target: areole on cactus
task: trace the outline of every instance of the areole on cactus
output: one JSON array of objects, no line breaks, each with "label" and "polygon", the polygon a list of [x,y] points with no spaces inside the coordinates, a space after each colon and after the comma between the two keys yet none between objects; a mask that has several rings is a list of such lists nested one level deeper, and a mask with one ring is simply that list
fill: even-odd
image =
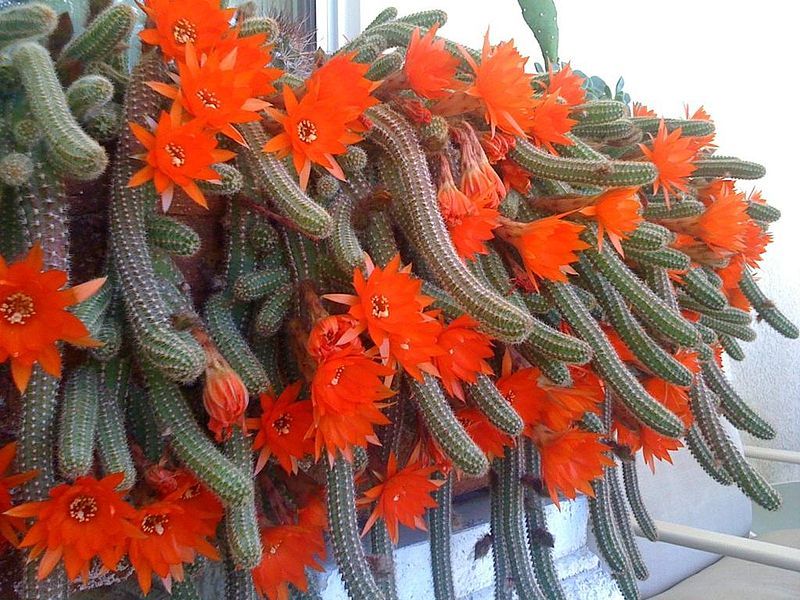
[{"label": "areole on cactus", "polygon": [[[781,504],[776,491],[747,463],[720,425],[722,415],[738,428],[768,440],[776,431],[740,397],[721,369],[721,354],[743,359],[741,343],[755,339],[751,311],[788,339],[799,331],[759,289],[755,274],[779,211],[734,181],[760,178],[765,170],[755,163],[715,154],[713,121],[702,109],[684,118],[661,118],[643,105],[600,94],[583,74],[560,62],[553,0],[520,1],[545,61],[535,70],[510,42],[487,37],[480,52],[440,36],[447,15],[437,9],[400,17],[388,8],[341,50],[294,63],[293,24],[211,0],[144,0],[140,7],[147,26],[132,38],[137,8],[98,0],[82,33],[71,38],[52,9],[34,2],[0,10],[0,94],[4,107],[0,140],[0,375],[16,439],[0,448],[0,543],[23,599],[65,599],[83,585],[113,582],[137,595],[162,587],[178,598],[201,598],[197,585],[208,568],[224,573],[226,599],[318,598],[310,570],[320,570],[329,546],[353,600],[397,598],[392,555],[401,525],[429,530],[436,600],[455,598],[450,559],[451,504],[460,479],[488,475],[496,597],[563,598],[546,537],[543,504],[586,495],[598,544],[626,598],[637,598],[635,579],[648,577],[626,513],[650,539],[658,534],[639,493],[634,460],[639,451],[651,468],[685,443],[709,475],[772,510]],[[94,197],[95,225],[84,230],[68,209],[77,196]],[[141,57],[130,66],[127,46],[141,43]],[[371,557],[360,541],[368,532]]]}]

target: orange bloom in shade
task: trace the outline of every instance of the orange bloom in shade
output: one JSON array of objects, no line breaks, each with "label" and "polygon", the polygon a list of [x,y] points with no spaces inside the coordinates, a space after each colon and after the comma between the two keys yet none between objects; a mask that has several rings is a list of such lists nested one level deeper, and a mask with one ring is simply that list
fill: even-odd
[{"label": "orange bloom in shade", "polygon": [[641,450],[644,461],[654,473],[656,459],[672,463],[670,453],[679,450],[683,445],[679,440],[663,436],[651,429],[638,423],[623,423],[616,419],[613,424],[613,429],[616,433],[617,443],[623,446],[627,446],[634,453]]},{"label": "orange bloom in shade", "polygon": [[508,152],[516,147],[516,137],[501,131],[495,131],[494,135],[486,132],[481,136],[480,141],[481,146],[488,160],[492,164],[498,163],[507,157]]},{"label": "orange bloom in shade", "polygon": [[[178,494],[175,501],[185,512],[203,525],[201,530],[207,536],[213,536],[223,515],[223,506],[218,497],[199,481],[194,474],[182,468],[175,473]],[[171,497],[171,492],[161,494],[164,499]]]},{"label": "orange bloom in shade", "polygon": [[90,347],[100,345],[90,338],[88,330],[80,320],[66,309],[83,301],[98,291],[105,282],[105,278],[96,279],[71,288],[63,288],[67,281],[67,274],[59,270],[43,270],[43,251],[37,242],[23,259],[8,265],[0,255],[0,363],[10,361],[12,378],[20,392],[25,392],[34,364],[38,362],[44,371],[57,378],[61,376],[61,359],[57,344],[60,339],[78,347]]},{"label": "orange bloom in shade", "polygon": [[555,153],[553,144],[572,145],[573,141],[566,136],[577,122],[569,117],[571,109],[569,105],[560,103],[555,94],[547,94],[544,98],[535,100],[532,116],[527,130],[533,143],[538,146],[546,148]]},{"label": "orange bloom in shade", "polygon": [[530,192],[531,188],[531,174],[517,163],[512,160],[503,160],[496,164],[500,170],[503,185],[507,190],[512,189],[524,196]]},{"label": "orange bloom in shade", "polygon": [[145,29],[139,34],[142,41],[148,44],[160,47],[165,59],[183,60],[186,45],[190,43],[200,52],[206,51],[223,39],[230,30],[230,23],[235,13],[235,9],[221,9],[219,0],[145,0],[140,6],[154,24],[155,28]]},{"label": "orange bloom in shade", "polygon": [[413,31],[406,55],[403,71],[410,87],[419,96],[429,99],[438,99],[449,95],[450,91],[457,87],[455,75],[459,60],[445,49],[445,40],[435,37],[439,24],[435,24],[421,37],[419,27]]},{"label": "orange bloom in shade", "polygon": [[20,518],[3,514],[12,507],[11,490],[37,476],[37,471],[31,471],[10,475],[6,474],[14,458],[16,450],[16,444],[12,442],[5,445],[0,449],[0,553],[4,552],[6,542],[16,547],[18,543],[17,533],[24,530],[24,521]]},{"label": "orange bloom in shade", "polygon": [[569,265],[578,260],[577,252],[590,247],[579,238],[583,226],[563,219],[564,214],[547,217],[526,223],[516,222],[501,216],[498,234],[501,238],[515,247],[522,257],[526,271],[531,278],[535,276],[554,281],[567,282],[567,274],[574,272]]},{"label": "orange bloom in shade", "polygon": [[495,458],[503,458],[505,447],[513,447],[515,443],[514,438],[496,428],[481,411],[470,407],[464,407],[454,412],[457,418],[472,439],[484,453],[490,461]]},{"label": "orange bloom in shade", "polygon": [[583,215],[593,217],[598,225],[598,245],[602,248],[603,239],[607,234],[617,252],[623,254],[621,240],[627,239],[629,234],[635,230],[643,220],[641,213],[641,204],[638,198],[638,188],[618,188],[608,190],[597,196],[593,204],[578,210]]},{"label": "orange bloom in shade", "polygon": [[554,71],[551,64],[549,71],[548,85],[546,89],[546,93],[555,95],[563,99],[571,107],[581,104],[585,101],[586,91],[584,87],[584,78],[574,72],[569,64],[565,64],[558,71]]},{"label": "orange bloom in shade", "polygon": [[734,307],[748,312],[752,309],[750,303],[744,295],[739,287],[740,282],[744,273],[745,264],[739,257],[733,257],[727,266],[717,270],[716,272],[722,280],[722,289],[728,299],[729,303]]},{"label": "orange bloom in shade", "polygon": [[465,396],[462,382],[469,383],[475,383],[479,374],[489,375],[493,371],[485,359],[493,356],[491,339],[477,330],[478,324],[473,318],[467,315],[462,315],[445,326],[439,335],[438,344],[444,352],[434,358],[434,363],[437,368],[443,384],[449,394],[465,402]]},{"label": "orange bloom in shade", "polygon": [[496,46],[490,46],[488,30],[484,39],[480,64],[476,62],[467,52],[462,50],[465,59],[476,75],[471,86],[466,89],[466,94],[480,99],[485,109],[485,118],[493,134],[497,128],[511,134],[523,136],[530,125],[532,100],[531,75],[524,71],[528,59],[521,56],[515,47],[513,41],[502,42]]},{"label": "orange bloom in shade", "polygon": [[645,105],[638,102],[633,102],[632,113],[634,117],[656,117],[657,113],[649,108]]},{"label": "orange bloom in shade", "polygon": [[307,343],[307,352],[316,360],[322,362],[335,353],[345,350],[363,351],[363,346],[359,337],[358,322],[348,314],[338,314],[325,317],[317,321],[311,331]]},{"label": "orange bloom in shade", "polygon": [[658,175],[653,185],[653,192],[657,193],[662,188],[665,198],[669,201],[669,195],[679,191],[685,191],[687,187],[687,178],[697,169],[693,163],[696,153],[690,138],[682,137],[682,128],[677,128],[668,134],[665,123],[662,119],[657,133],[649,147],[643,144],[638,145],[646,159],[654,164],[658,171]]},{"label": "orange bloom in shade", "polygon": [[559,493],[573,500],[579,491],[593,498],[594,492],[590,482],[602,476],[604,467],[614,465],[614,461],[606,454],[608,447],[601,442],[600,435],[575,429],[555,432],[539,426],[534,439],[540,453],[542,479],[553,502],[559,506]]},{"label": "orange bloom in shade", "polygon": [[241,379],[216,349],[207,349],[207,364],[205,372],[205,383],[203,393],[203,402],[205,410],[210,417],[208,427],[215,435],[216,441],[220,442],[230,438],[233,425],[238,425],[244,429],[245,419],[244,415],[249,401],[249,394]]},{"label": "orange bloom in shade", "polygon": [[217,561],[220,553],[207,541],[208,532],[198,531],[198,525],[202,528],[202,522],[195,519],[194,515],[188,513],[173,500],[168,499],[155,502],[138,510],[133,521],[138,527],[141,537],[131,538],[127,551],[128,557],[135,572],[142,592],[147,595],[151,589],[153,572],[165,582],[165,588],[170,589],[172,580],[183,581],[184,577],[183,563],[193,563],[198,553]]},{"label": "orange bloom in shade", "polygon": [[313,446],[307,435],[313,424],[312,406],[311,401],[297,401],[302,385],[300,381],[285,388],[277,398],[270,392],[261,394],[260,399],[262,411],[260,418],[247,418],[247,428],[257,431],[253,444],[253,450],[260,450],[255,472],[260,472],[266,464],[270,456],[274,455],[284,470],[292,474],[297,472],[297,460],[313,451]]},{"label": "orange bloom in shade", "polygon": [[6,512],[9,516],[25,518],[32,517],[37,520],[20,543],[20,547],[31,548],[29,559],[40,558],[37,576],[41,580],[47,577],[59,561],[63,561],[69,580],[75,580],[80,574],[87,582],[92,559],[97,556],[107,570],[114,571],[124,553],[131,537],[144,537],[130,521],[136,517],[136,511],[123,500],[122,496],[116,489],[125,478],[121,472],[99,480],[89,476],[78,477],[73,484],[60,484],[49,491],[50,498],[44,501],[25,503]]},{"label": "orange bloom in shade", "polygon": [[694,419],[690,409],[688,393],[687,389],[676,385],[657,377],[648,377],[643,381],[643,385],[650,395],[660,402],[683,421],[684,425],[687,429],[692,425]]},{"label": "orange bloom in shade", "polygon": [[362,531],[362,536],[367,533],[379,518],[385,521],[391,541],[397,545],[399,537],[399,523],[413,529],[427,530],[423,517],[427,509],[437,507],[436,501],[430,495],[443,484],[445,480],[430,480],[431,476],[439,470],[437,466],[425,466],[419,461],[413,462],[398,470],[397,459],[393,451],[388,458],[386,477],[382,477],[379,473],[373,472],[381,483],[366,491],[358,504],[376,504]]},{"label": "orange bloom in shade", "polygon": [[490,163],[483,149],[479,140],[471,127],[467,127],[462,130],[455,130],[461,147],[461,160],[462,174],[460,182],[460,188],[476,207],[497,208],[506,194],[506,190],[501,179]]},{"label": "orange bloom in shade", "polygon": [[129,188],[141,185],[152,179],[157,192],[160,194],[164,211],[168,210],[171,205],[176,185],[184,190],[191,199],[202,206],[207,206],[205,198],[196,181],[219,181],[219,175],[212,167],[213,163],[225,162],[236,155],[230,151],[217,149],[217,139],[205,129],[201,120],[195,120],[181,124],[180,107],[175,104],[169,114],[163,111],[153,134],[137,123],[129,123],[132,132],[145,148],[147,152],[134,156],[148,164],[134,174],[128,182]]},{"label": "orange bloom in shade", "polygon": [[[254,89],[252,72],[241,69],[237,63],[237,53],[235,49],[223,54],[216,50],[199,58],[193,46],[189,44],[186,49],[185,62],[179,63],[179,87],[173,87],[163,83],[151,82],[150,87],[170,98],[177,101],[184,110],[200,121],[208,128],[222,133],[240,144],[245,145],[244,138],[232,125],[260,120],[258,112],[267,108],[269,104],[262,100],[256,99],[255,95],[265,95],[274,91],[274,87],[270,86],[261,90]],[[276,78],[281,72],[273,68]]]},{"label": "orange bloom in shade", "polygon": [[305,569],[312,568],[321,572],[324,568],[318,561],[319,549],[316,543],[309,543],[309,534],[307,528],[296,525],[280,525],[261,528],[261,542],[263,550],[261,562],[251,571],[256,589],[260,597],[272,600],[289,600],[289,583],[304,593],[309,588]]},{"label": "orange bloom in shade", "polygon": [[753,222],[747,213],[747,203],[743,194],[730,187],[722,188],[723,192],[719,195],[707,206],[706,211],[698,218],[695,234],[704,242],[715,251],[724,254],[738,253],[746,250],[746,237],[748,225]]}]

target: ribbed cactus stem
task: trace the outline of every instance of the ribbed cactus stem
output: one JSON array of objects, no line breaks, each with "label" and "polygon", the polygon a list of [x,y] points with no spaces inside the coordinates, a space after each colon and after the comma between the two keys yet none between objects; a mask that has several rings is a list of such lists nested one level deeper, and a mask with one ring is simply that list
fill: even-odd
[{"label": "ribbed cactus stem", "polygon": [[611,505],[606,475],[602,478],[592,481],[594,496],[589,498],[589,511],[591,527],[601,554],[608,564],[612,572],[619,573],[627,571],[629,567],[624,546],[617,529]]},{"label": "ribbed cactus stem", "polygon": [[256,567],[261,560],[262,554],[261,538],[258,526],[258,516],[255,501],[255,492],[252,482],[254,477],[251,445],[251,441],[240,428],[236,428],[226,442],[223,453],[234,465],[241,470],[250,481],[250,490],[248,496],[240,503],[226,507],[225,516],[225,531],[228,549],[228,557],[239,567],[246,570]]},{"label": "ribbed cactus stem", "polygon": [[100,396],[98,404],[97,446],[99,458],[105,473],[124,473],[125,477],[119,488],[128,490],[136,483],[137,474],[128,441],[123,406],[128,393],[130,365],[128,360],[115,359],[102,366],[100,373]]},{"label": "ribbed cactus stem", "polygon": [[242,173],[233,165],[226,163],[216,163],[211,167],[218,173],[218,179],[214,181],[202,181],[198,184],[204,194],[223,196],[232,196],[241,191],[244,185],[244,179]]},{"label": "ribbed cactus stem", "polygon": [[62,406],[58,440],[58,462],[61,473],[69,479],[88,474],[93,465],[94,452],[98,418],[99,384],[99,372],[96,364],[84,364],[71,373],[66,380]]},{"label": "ribbed cactus stem", "polygon": [[515,437],[521,434],[524,424],[521,418],[511,405],[501,394],[492,380],[485,375],[477,375],[477,382],[467,386],[467,394],[469,398],[487,417],[492,424],[505,433]]},{"label": "ribbed cactus stem", "polygon": [[110,50],[127,42],[137,17],[136,12],[129,4],[113,4],[96,17],[81,34],[72,39],[62,50],[58,58],[58,68],[69,66],[77,62],[87,63],[106,58]]},{"label": "ribbed cactus stem", "polygon": [[686,444],[691,454],[706,473],[719,484],[725,486],[731,485],[734,482],[722,464],[713,454],[707,443],[703,437],[700,430],[695,423],[687,432],[685,439]]},{"label": "ribbed cactus stem", "polygon": [[453,577],[451,558],[452,514],[453,474],[451,471],[447,476],[444,484],[433,495],[438,507],[428,510],[428,526],[430,533],[430,543],[431,565],[435,600],[456,600]]},{"label": "ribbed cactus stem", "polygon": [[355,502],[356,496],[354,481],[353,466],[339,455],[328,470],[327,479],[327,508],[331,542],[335,559],[338,566],[349,595],[352,600],[384,600],[385,596],[378,586],[369,568],[359,534]]},{"label": "ribbed cactus stem", "polygon": [[515,596],[511,569],[509,561],[507,541],[504,532],[504,524],[506,520],[505,506],[502,497],[502,490],[499,476],[493,470],[490,474],[490,529],[492,540],[492,552],[494,572],[494,600],[512,600]]},{"label": "ribbed cactus stem", "polygon": [[330,242],[334,260],[342,270],[349,273],[358,268],[363,268],[364,262],[364,253],[353,225],[353,216],[354,200],[347,194],[341,193],[336,196],[331,212],[334,227]]},{"label": "ribbed cactus stem", "polygon": [[259,596],[256,592],[251,571],[246,569],[242,569],[226,556],[224,564],[225,572],[225,590],[224,600],[259,600]]},{"label": "ribbed cactus stem", "polygon": [[607,468],[605,478],[609,486],[608,491],[612,512],[618,533],[626,552],[631,567],[637,579],[646,580],[649,576],[649,571],[636,542],[627,505],[623,496],[623,491],[619,481],[618,468]]},{"label": "ribbed cactus stem", "polygon": [[767,440],[774,439],[776,432],[774,428],[760,417],[739,395],[728,380],[720,367],[712,360],[702,364],[702,374],[707,385],[720,398],[720,408],[731,423],[738,429],[746,431],[757,438]]},{"label": "ribbed cactus stem", "polygon": [[147,221],[147,235],[148,243],[160,249],[173,255],[187,257],[193,256],[200,249],[201,241],[199,236],[191,227],[172,218],[160,215],[152,215]]},{"label": "ribbed cactus stem", "polygon": [[791,322],[766,296],[759,287],[749,269],[745,268],[742,279],[739,284],[740,289],[747,299],[752,305],[758,315],[772,327],[776,331],[785,337],[792,339],[796,339],[800,336],[800,332],[797,326]]},{"label": "ribbed cactus stem", "polygon": [[47,36],[55,30],[58,20],[56,12],[46,4],[38,3],[31,3],[17,6],[11,6],[0,11],[0,48],[12,43],[28,38],[41,37]]},{"label": "ribbed cactus stem", "polygon": [[373,573],[377,584],[385,596],[387,600],[398,600],[395,577],[394,546],[389,535],[385,521],[379,519],[370,530],[370,547],[375,566],[373,566]]},{"label": "ribbed cactus stem", "polygon": [[658,537],[658,531],[652,518],[644,503],[639,486],[637,469],[635,461],[631,460],[623,460],[621,466],[625,492],[632,514],[643,535],[650,541],[657,541]]},{"label": "ribbed cactus stem", "polygon": [[84,121],[89,113],[98,109],[112,100],[114,92],[113,84],[105,77],[98,75],[86,75],[73,82],[66,90],[66,96],[69,107],[73,115],[80,121]]},{"label": "ribbed cactus stem", "polygon": [[760,164],[731,157],[714,156],[707,158],[694,161],[695,170],[692,174],[693,177],[714,178],[728,178],[750,180],[763,178],[766,173],[766,169]]},{"label": "ribbed cactus stem", "polygon": [[623,117],[626,113],[627,107],[625,103],[615,100],[596,100],[571,107],[571,118],[578,120],[581,123],[601,123],[614,121]]}]

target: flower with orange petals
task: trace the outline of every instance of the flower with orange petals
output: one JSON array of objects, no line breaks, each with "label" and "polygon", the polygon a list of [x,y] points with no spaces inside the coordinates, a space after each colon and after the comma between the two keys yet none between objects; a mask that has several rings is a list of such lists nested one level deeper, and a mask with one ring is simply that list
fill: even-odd
[{"label": "flower with orange petals", "polygon": [[461,165],[462,173],[460,183],[460,188],[476,207],[497,208],[507,193],[501,179],[490,163],[477,136],[470,126],[455,131],[461,146]]},{"label": "flower with orange petals", "polygon": [[508,153],[516,147],[516,137],[501,131],[496,131],[492,134],[485,132],[480,139],[480,143],[488,160],[492,165],[506,159]]},{"label": "flower with orange petals", "polygon": [[730,261],[728,265],[716,271],[717,275],[722,279],[722,289],[732,307],[738,308],[747,312],[751,311],[751,305],[740,289],[739,284],[743,277],[745,265],[743,260],[738,257],[733,257]]},{"label": "flower with orange petals", "polygon": [[698,218],[696,228],[693,233],[714,250],[724,255],[736,254],[746,250],[746,237],[748,226],[752,222],[747,212],[747,202],[743,193],[738,192],[731,186],[726,188],[708,204],[705,212]]},{"label": "flower with orange petals", "polygon": [[[715,133],[704,136],[692,136],[691,138],[695,150],[698,151],[705,149],[712,149],[716,147],[713,143],[715,137]],[[691,120],[712,121],[710,114],[701,106],[690,115],[689,107],[685,104],[685,112],[686,118]]]},{"label": "flower with orange petals", "polygon": [[661,120],[657,133],[650,145],[640,144],[640,148],[646,160],[654,164],[659,174],[653,184],[653,193],[658,193],[659,189],[663,189],[665,199],[669,200],[669,195],[679,191],[685,191],[687,187],[687,178],[697,169],[693,163],[696,152],[690,138],[682,136],[682,131],[679,127],[668,134],[665,122]]},{"label": "flower with orange petals", "polygon": [[508,159],[500,161],[497,165],[500,171],[502,181],[504,186],[507,190],[512,189],[524,196],[530,192],[531,188],[531,173],[512,160]]},{"label": "flower with orange petals", "polygon": [[645,378],[642,384],[649,394],[682,420],[686,428],[690,427],[694,420],[693,414],[691,413],[689,401],[688,390],[682,387],[655,376]]},{"label": "flower with orange petals", "polygon": [[421,37],[419,27],[413,31],[406,55],[403,72],[410,87],[417,95],[429,99],[438,99],[449,95],[450,91],[457,87],[455,75],[459,60],[445,49],[445,40],[436,37],[439,24],[435,24]]},{"label": "flower with orange petals", "polygon": [[489,460],[504,457],[505,447],[513,447],[515,443],[514,438],[498,429],[491,423],[483,412],[471,407],[464,407],[455,412],[456,417],[474,442],[484,453]]},{"label": "flower with orange petals", "polygon": [[471,384],[476,382],[478,374],[491,375],[492,369],[485,360],[493,356],[490,338],[477,330],[478,324],[473,318],[467,315],[462,315],[445,326],[439,335],[438,344],[444,352],[440,355],[434,357],[434,364],[437,368],[444,387],[449,394],[465,402],[465,396],[462,382]]},{"label": "flower with orange petals", "polygon": [[772,242],[772,235],[766,231],[753,220],[749,218],[744,233],[744,248],[741,255],[746,264],[752,268],[757,268],[767,247]]},{"label": "flower with orange petals", "polygon": [[578,260],[578,252],[590,246],[579,238],[584,226],[566,220],[559,214],[525,223],[517,222],[501,216],[498,235],[517,249],[521,256],[526,270],[530,277],[534,276],[553,281],[567,282],[566,274],[574,272],[570,265]]},{"label": "flower with orange petals", "polygon": [[148,44],[160,47],[165,59],[184,60],[186,44],[191,44],[200,52],[206,51],[222,40],[230,30],[230,24],[236,9],[222,9],[219,0],[144,0],[140,6],[154,24],[153,28],[145,29],[139,34],[142,41]]},{"label": "flower with orange petals", "polygon": [[274,94],[275,90],[274,82],[284,73],[281,69],[269,66],[272,61],[272,46],[267,43],[267,37],[265,33],[249,35],[242,37],[238,36],[239,31],[237,27],[236,35],[230,34],[213,47],[223,57],[235,49],[235,69],[239,72],[248,74],[250,81],[251,96],[257,97]]},{"label": "flower with orange petals", "polygon": [[340,112],[346,117],[349,128],[362,132],[365,128],[363,123],[357,122],[367,108],[376,105],[380,101],[370,94],[381,84],[364,77],[369,69],[369,64],[357,62],[355,52],[337,54],[313,72],[306,82],[307,93],[314,95],[318,103],[335,104]]},{"label": "flower with orange petals", "polygon": [[[206,536],[213,536],[223,515],[223,507],[219,498],[197,479],[194,474],[181,468],[174,474],[179,493],[174,499],[184,511],[202,524],[202,530]],[[162,498],[171,497],[171,492],[161,493]]]},{"label": "flower with orange petals", "polygon": [[[237,66],[237,49],[232,50],[224,55],[215,50],[199,58],[193,46],[187,45],[185,62],[179,63],[179,84],[177,88],[160,82],[150,82],[150,87],[170,98],[177,101],[186,112],[203,123],[209,129],[218,131],[244,146],[245,140],[233,125],[261,120],[258,112],[267,108],[270,104],[255,97],[275,91],[271,86],[261,90],[254,89],[252,73]],[[281,73],[273,68],[276,77]]]},{"label": "flower with orange petals", "polygon": [[10,517],[35,518],[35,522],[20,543],[21,548],[30,548],[30,559],[40,558],[37,576],[41,580],[47,577],[59,562],[63,560],[69,580],[74,580],[80,575],[87,582],[92,559],[98,557],[105,568],[111,571],[115,570],[131,537],[144,537],[130,521],[136,517],[136,511],[123,500],[121,493],[115,490],[125,478],[121,472],[98,480],[90,476],[78,477],[73,484],[62,484],[51,489],[47,500],[22,504],[6,512]]},{"label": "flower with orange petals", "polygon": [[0,449],[0,553],[4,552],[6,543],[17,546],[18,542],[17,534],[24,530],[24,521],[20,518],[3,514],[12,507],[12,501],[11,490],[37,476],[37,471],[28,471],[23,473],[8,475],[6,474],[14,458],[16,450],[16,444],[12,442],[5,445]]},{"label": "flower with orange petals", "polygon": [[287,473],[296,473],[299,459],[313,451],[313,445],[307,435],[313,424],[312,405],[310,401],[297,401],[302,385],[300,381],[285,388],[277,398],[270,392],[261,394],[260,401],[262,412],[260,417],[247,419],[248,428],[257,432],[253,444],[253,450],[260,451],[255,470],[256,473],[260,472],[266,464],[270,456],[274,456]]},{"label": "flower with orange petals", "polygon": [[564,64],[558,71],[554,71],[551,64],[549,70],[548,84],[546,90],[548,94],[556,95],[565,101],[570,108],[585,102],[586,92],[584,85],[585,79],[573,71],[569,64]]},{"label": "flower with orange petals", "polygon": [[594,433],[572,429],[554,433],[541,425],[537,430],[534,440],[539,450],[542,479],[553,502],[559,506],[559,493],[570,499],[574,499],[579,491],[593,498],[594,492],[590,482],[603,476],[604,467],[614,465],[614,461],[607,455],[608,447],[601,442],[600,435]]},{"label": "flower with orange petals", "polygon": [[318,561],[320,554],[318,544],[309,543],[309,534],[307,528],[296,525],[280,525],[261,528],[261,544],[263,549],[261,563],[251,570],[256,590],[260,597],[270,600],[289,600],[289,583],[304,593],[308,588],[306,569],[310,568],[320,571],[324,569]]},{"label": "flower with orange petals", "polygon": [[616,251],[623,255],[621,240],[627,239],[629,234],[635,230],[643,220],[641,213],[641,204],[638,198],[638,188],[617,188],[607,190],[595,198],[592,205],[579,209],[580,214],[594,218],[598,225],[598,245],[602,248],[603,236],[607,234]]},{"label": "flower with orange petals", "polygon": [[651,470],[655,471],[655,459],[672,463],[670,453],[679,450],[683,445],[679,440],[664,436],[645,426],[634,421],[624,423],[615,418],[612,430],[616,433],[616,440],[619,445],[628,447],[633,454],[641,450],[644,461]]},{"label": "flower with orange petals", "polygon": [[427,509],[434,508],[438,505],[430,494],[443,484],[445,480],[432,480],[431,476],[438,470],[437,466],[425,466],[420,462],[413,462],[398,470],[397,459],[393,452],[389,455],[385,477],[374,472],[380,483],[366,491],[359,504],[376,504],[363,529],[362,535],[366,534],[379,518],[385,522],[391,541],[396,544],[399,538],[399,525],[402,524],[412,529],[427,530],[423,517]]},{"label": "flower with orange petals", "polygon": [[656,117],[657,113],[649,108],[645,105],[638,102],[634,102],[632,109],[632,116],[637,117]]},{"label": "flower with orange petals", "polygon": [[181,108],[174,104],[170,113],[162,112],[158,123],[152,133],[137,123],[129,123],[132,132],[144,147],[147,152],[133,157],[148,163],[131,177],[127,185],[132,188],[153,180],[156,190],[161,197],[163,210],[167,211],[171,205],[176,185],[182,189],[195,202],[205,207],[207,204],[203,193],[197,185],[197,181],[219,181],[219,174],[211,167],[215,163],[225,162],[236,155],[230,151],[217,149],[217,139],[204,128],[202,121],[196,120],[181,124]]},{"label": "flower with orange petals", "polygon": [[214,347],[206,347],[207,363],[205,371],[205,383],[203,391],[203,405],[209,417],[208,429],[215,434],[215,439],[219,442],[226,440],[230,437],[233,425],[238,425],[244,429],[245,412],[249,401],[249,394],[240,377]]},{"label": "flower with orange petals", "polygon": [[66,309],[92,296],[105,283],[105,278],[93,280],[71,288],[63,288],[67,281],[67,273],[56,269],[43,271],[43,251],[37,243],[24,258],[9,265],[0,255],[0,363],[10,361],[12,377],[18,389],[22,392],[26,389],[34,364],[38,362],[43,370],[55,377],[61,377],[61,359],[57,344],[60,339],[78,347],[98,346],[82,322]]},{"label": "flower with orange petals", "polygon": [[462,51],[465,59],[475,74],[472,84],[466,89],[466,94],[480,99],[485,109],[485,118],[493,133],[498,128],[510,134],[524,136],[530,124],[532,99],[532,75],[525,72],[526,58],[522,57],[515,47],[513,41],[502,42],[495,46],[490,46],[488,30],[484,39],[480,64],[476,62],[466,51]]},{"label": "flower with orange petals", "polygon": [[559,102],[556,94],[547,94],[543,98],[534,100],[533,111],[527,131],[533,143],[538,146],[546,148],[555,153],[554,144],[572,145],[573,141],[566,135],[577,122],[569,116],[571,110],[571,106]]},{"label": "flower with orange petals", "polygon": [[311,331],[307,343],[307,353],[319,362],[323,361],[335,353],[345,350],[363,351],[363,346],[359,337],[358,322],[348,314],[338,314],[325,317],[317,321]]},{"label": "flower with orange petals", "polygon": [[202,525],[192,514],[188,513],[172,498],[154,502],[138,510],[132,520],[138,528],[141,537],[130,538],[128,549],[128,557],[136,575],[141,590],[146,596],[151,589],[153,572],[159,576],[169,590],[172,580],[183,581],[184,577],[183,565],[193,563],[198,553],[214,560],[219,560],[219,552],[208,542],[208,532],[198,531],[198,524]]}]

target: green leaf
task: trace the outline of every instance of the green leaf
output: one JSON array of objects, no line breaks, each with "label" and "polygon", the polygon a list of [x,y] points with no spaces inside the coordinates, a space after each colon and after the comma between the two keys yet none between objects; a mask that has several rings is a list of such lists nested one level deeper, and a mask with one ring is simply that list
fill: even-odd
[{"label": "green leaf", "polygon": [[539,45],[547,65],[557,64],[558,60],[558,36],[557,13],[554,0],[519,0],[520,5],[524,19],[533,33]]}]

